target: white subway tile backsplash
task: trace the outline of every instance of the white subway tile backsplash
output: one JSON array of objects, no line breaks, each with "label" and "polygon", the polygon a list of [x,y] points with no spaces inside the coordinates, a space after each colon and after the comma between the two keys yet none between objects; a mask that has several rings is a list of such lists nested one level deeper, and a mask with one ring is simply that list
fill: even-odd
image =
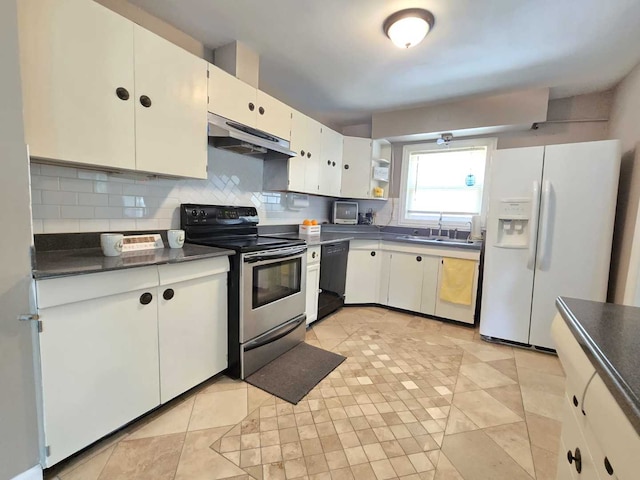
[{"label": "white subway tile backsplash", "polygon": [[79,223],[80,231],[85,232],[105,232],[110,230],[109,220],[103,219],[79,219]]},{"label": "white subway tile backsplash", "polygon": [[60,206],[56,205],[32,205],[32,215],[34,219],[60,219]]},{"label": "white subway tile backsplash", "polygon": [[33,219],[32,222],[33,233],[35,234],[39,234],[44,233],[43,226],[43,220],[37,219]]},{"label": "white subway tile backsplash", "polygon": [[61,206],[61,218],[65,219],[95,219],[95,214],[94,207],[86,206]]},{"label": "white subway tile backsplash", "polygon": [[65,219],[44,219],[43,222],[43,233],[56,233],[79,232],[80,228],[79,220]]},{"label": "white subway tile backsplash", "polygon": [[[184,203],[204,203],[228,205],[254,205],[258,210],[261,224],[297,223],[306,218],[315,218],[320,221],[327,221],[331,199],[310,196],[310,207],[300,211],[291,211],[286,208],[285,196],[279,192],[261,192],[263,161],[225,151],[209,148],[209,179],[202,180],[158,178],[132,173],[119,174],[68,167],[45,168],[47,174],[59,176],[40,175],[42,167],[49,167],[36,163],[32,164],[33,220],[41,224],[33,227],[46,231],[123,231],[179,228],[179,204]],[[52,204],[39,206],[38,201],[44,201],[44,191],[50,192],[45,196]],[[52,221],[45,225],[44,219]]]},{"label": "white subway tile backsplash", "polygon": [[78,200],[77,193],[73,192],[59,191],[48,191],[44,190],[46,191],[42,191],[42,203],[48,205],[78,205]]},{"label": "white subway tile backsplash", "polygon": [[32,189],[31,192],[31,200],[32,204],[41,204],[42,202],[42,191],[40,190]]},{"label": "white subway tile backsplash", "polygon": [[78,205],[93,206],[107,206],[109,203],[109,196],[104,194],[92,193],[78,193]]},{"label": "white subway tile backsplash", "polygon": [[78,173],[76,168],[43,164],[40,167],[40,175],[45,176],[59,177],[70,178],[78,178]]},{"label": "white subway tile backsplash", "polygon": [[31,179],[31,184],[32,188],[36,189],[45,190],[60,190],[60,185],[59,178],[55,177],[39,176],[41,175],[32,174]]},{"label": "white subway tile backsplash", "polygon": [[93,192],[94,186],[94,182],[89,180],[68,178],[60,178],[60,190],[71,192]]}]

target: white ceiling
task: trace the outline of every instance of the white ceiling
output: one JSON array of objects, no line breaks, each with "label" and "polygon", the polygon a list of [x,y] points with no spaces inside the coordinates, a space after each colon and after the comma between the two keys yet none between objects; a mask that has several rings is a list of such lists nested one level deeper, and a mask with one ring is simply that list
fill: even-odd
[{"label": "white ceiling", "polygon": [[[487,94],[531,87],[552,87],[553,96],[560,97],[606,89],[618,83],[640,60],[640,0],[274,0],[129,0],[213,48],[239,39],[260,54],[260,88],[319,120],[338,126],[368,121],[372,112],[482,94]],[[389,14],[407,7],[422,7],[432,11],[436,19],[434,29],[420,45],[408,50],[399,50],[382,33],[382,23]]]}]

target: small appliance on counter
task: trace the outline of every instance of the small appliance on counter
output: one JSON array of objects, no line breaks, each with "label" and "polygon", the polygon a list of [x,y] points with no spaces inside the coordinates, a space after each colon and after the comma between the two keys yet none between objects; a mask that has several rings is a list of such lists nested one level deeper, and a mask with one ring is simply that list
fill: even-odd
[{"label": "small appliance on counter", "polygon": [[366,213],[359,213],[358,216],[358,224],[361,225],[373,225],[374,223],[374,214],[373,209],[369,208]]},{"label": "small appliance on counter", "polygon": [[338,200],[340,201],[334,201],[333,206],[333,212],[332,219],[334,224],[356,225],[358,222],[358,202],[344,201]]}]

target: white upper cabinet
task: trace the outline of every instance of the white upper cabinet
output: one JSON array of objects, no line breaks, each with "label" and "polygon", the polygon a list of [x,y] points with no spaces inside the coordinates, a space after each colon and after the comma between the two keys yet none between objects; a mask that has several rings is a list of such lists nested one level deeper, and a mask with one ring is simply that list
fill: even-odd
[{"label": "white upper cabinet", "polygon": [[25,133],[31,156],[40,158],[135,170],[134,85],[134,24],[92,1],[80,0],[51,1],[30,0],[18,2],[20,29],[20,45]]},{"label": "white upper cabinet", "polygon": [[228,119],[263,131],[287,140],[291,139],[292,109],[282,102],[247,84],[214,65],[209,64],[209,80],[208,84],[209,96],[209,111]]},{"label": "white upper cabinet", "polygon": [[157,172],[179,176],[206,178],[207,146],[207,62],[187,52],[158,36],[136,25],[134,32],[135,46],[136,169],[144,171]]},{"label": "white upper cabinet", "polygon": [[310,117],[306,117],[306,135],[305,133],[306,144],[303,148],[303,151],[306,151],[305,182],[305,192],[310,193],[320,194],[320,166],[322,143],[322,133],[323,125]]},{"label": "white upper cabinet", "polygon": [[360,198],[365,199],[371,197],[371,179],[372,157],[372,140],[368,138],[351,137],[345,136],[344,139],[343,162],[341,181],[341,196],[347,198]]},{"label": "white upper cabinet", "polygon": [[319,193],[323,195],[339,197],[341,194],[341,183],[343,156],[343,135],[323,126],[321,140],[321,156],[319,164]]},{"label": "white upper cabinet", "polygon": [[206,64],[200,59],[159,38],[95,2],[82,0],[49,1],[43,0],[19,2],[20,42],[26,138],[32,157],[117,169],[140,170],[152,173],[206,178],[207,150],[206,117]]}]

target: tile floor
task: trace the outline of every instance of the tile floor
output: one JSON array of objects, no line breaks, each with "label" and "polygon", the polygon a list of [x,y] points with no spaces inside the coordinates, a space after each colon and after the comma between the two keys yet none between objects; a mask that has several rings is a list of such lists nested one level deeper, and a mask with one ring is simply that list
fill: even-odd
[{"label": "tile floor", "polygon": [[476,330],[377,308],[348,307],[317,324],[307,332],[307,342],[343,354],[349,358],[294,407],[246,383],[220,376],[68,461],[49,469],[44,478],[59,480],[104,480],[141,479],[212,480],[234,478],[265,480],[307,479],[312,480],[385,480],[399,478],[410,480],[554,479],[560,429],[559,414],[563,400],[564,374],[556,357],[482,342]]}]

